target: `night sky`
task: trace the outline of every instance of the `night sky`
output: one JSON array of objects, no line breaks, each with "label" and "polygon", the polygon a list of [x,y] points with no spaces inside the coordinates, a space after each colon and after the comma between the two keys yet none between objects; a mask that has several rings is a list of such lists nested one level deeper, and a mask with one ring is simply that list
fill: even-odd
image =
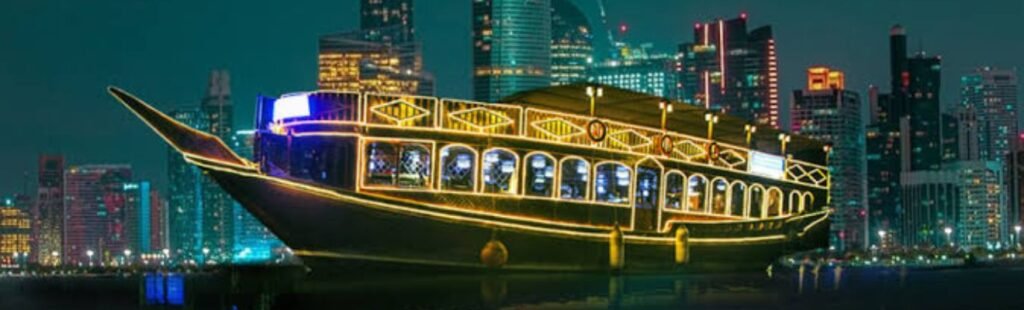
[{"label": "night sky", "polygon": [[[0,128],[4,136],[0,161],[0,194],[21,192],[25,172],[34,180],[37,154],[44,152],[64,153],[71,164],[100,163],[129,163],[136,168],[136,178],[154,181],[160,190],[166,189],[166,147],[161,140],[104,92],[106,85],[119,85],[165,111],[199,103],[211,68],[230,69],[238,127],[252,127],[252,108],[256,95],[315,89],[317,36],[358,28],[358,0],[306,1],[2,0],[0,12]],[[958,100],[958,76],[978,66],[1024,67],[1024,1],[880,0],[838,1],[727,1],[607,0],[610,24],[628,23],[627,42],[651,42],[662,51],[674,51],[678,43],[691,40],[693,22],[748,13],[750,27],[773,24],[779,55],[782,99],[787,103],[793,89],[803,87],[803,70],[811,64],[826,64],[846,71],[847,88],[862,92],[871,84],[888,85],[888,28],[896,22],[906,26],[910,51],[924,50],[943,56],[943,104],[955,104]],[[419,39],[424,42],[425,68],[436,75],[438,96],[471,97],[470,0],[417,0],[414,19]],[[601,30],[595,0],[573,0],[588,14],[594,27]],[[596,49],[603,52],[608,43],[598,36]]]}]

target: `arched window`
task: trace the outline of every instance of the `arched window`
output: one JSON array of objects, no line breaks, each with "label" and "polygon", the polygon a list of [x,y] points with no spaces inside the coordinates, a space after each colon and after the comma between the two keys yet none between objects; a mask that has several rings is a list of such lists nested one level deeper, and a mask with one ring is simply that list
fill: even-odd
[{"label": "arched window", "polygon": [[686,180],[684,175],[677,171],[671,171],[666,176],[666,190],[665,207],[669,209],[681,210],[683,208],[684,200],[684,192]]},{"label": "arched window", "polygon": [[732,183],[730,190],[729,211],[729,215],[736,216],[745,216],[744,209],[745,200],[745,196],[747,191],[745,184],[739,181],[735,181],[737,182]]},{"label": "arched window", "polygon": [[631,180],[631,171],[627,166],[617,163],[604,163],[596,166],[595,181],[595,197],[596,201],[618,204],[629,204],[629,191]]},{"label": "arched window", "polygon": [[763,211],[765,191],[763,187],[757,184],[750,186],[749,191],[749,201],[748,205],[749,211],[749,217],[756,218],[761,218],[764,213]]},{"label": "arched window", "polygon": [[401,153],[398,169],[398,185],[402,187],[419,188],[430,187],[431,165],[431,157],[430,150],[427,146],[419,144],[403,144],[401,147]]},{"label": "arched window", "polygon": [[492,149],[485,152],[483,156],[482,173],[482,178],[484,186],[484,192],[489,193],[496,193],[515,194],[517,190],[518,179],[517,166],[518,159],[517,155],[507,150],[501,149]]},{"label": "arched window", "polygon": [[798,191],[794,190],[789,195],[787,207],[787,213],[791,214],[795,212],[799,212],[803,209],[803,205],[802,196]]},{"label": "arched window", "polygon": [[447,190],[466,191],[474,191],[475,185],[476,153],[468,147],[455,145],[457,146],[449,146],[441,150],[440,162],[441,164],[441,189]]},{"label": "arched window", "polygon": [[687,210],[694,212],[706,212],[705,204],[707,189],[707,179],[700,175],[691,175],[688,180],[687,195]]},{"label": "arched window", "polygon": [[374,186],[390,186],[395,184],[397,166],[396,161],[397,153],[395,144],[383,142],[371,142],[365,145],[366,155],[366,172],[364,184]]},{"label": "arched window", "polygon": [[545,154],[538,153],[527,156],[525,162],[526,171],[525,174],[526,177],[525,182],[524,194],[528,196],[550,197],[553,196],[554,188],[555,160],[552,157]]},{"label": "arched window", "polygon": [[783,194],[781,190],[773,187],[767,191],[767,198],[766,203],[767,217],[774,217],[784,215],[782,212],[783,210]]},{"label": "arched window", "polygon": [[711,193],[711,212],[714,214],[725,215],[727,207],[726,205],[727,201],[729,184],[725,179],[717,178],[712,182]]},{"label": "arched window", "polygon": [[654,209],[658,206],[660,195],[660,179],[661,171],[658,167],[642,166],[636,168],[637,177],[634,201],[636,207],[643,209]]},{"label": "arched window", "polygon": [[806,210],[810,210],[814,209],[815,205],[814,204],[814,195],[809,192],[805,192],[802,198],[802,200],[801,209],[797,211],[803,213]]},{"label": "arched window", "polygon": [[590,167],[588,162],[579,158],[567,158],[562,160],[561,164],[560,197],[564,199],[579,200],[583,200],[587,199],[587,195]]}]

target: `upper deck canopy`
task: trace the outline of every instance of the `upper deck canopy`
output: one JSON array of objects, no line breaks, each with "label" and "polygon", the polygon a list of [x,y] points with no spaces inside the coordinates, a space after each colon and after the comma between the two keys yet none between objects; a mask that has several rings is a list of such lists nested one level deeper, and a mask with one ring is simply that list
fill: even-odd
[{"label": "upper deck canopy", "polygon": [[[656,128],[660,128],[661,114],[659,107],[659,101],[672,101],[674,112],[667,116],[667,129],[673,131],[698,137],[707,137],[707,123],[703,117],[708,110],[683,103],[615,87],[604,85],[579,83],[570,85],[550,87],[521,92],[502,99],[501,102],[584,115],[589,114],[589,98],[586,94],[586,86],[599,86],[603,88],[603,96],[596,101],[595,113],[599,117]],[[751,122],[729,115],[719,113],[719,121],[714,127],[714,140],[744,147],[746,136],[744,126]],[[786,145],[787,152],[797,159],[820,164],[824,163],[823,143],[802,136],[792,135],[791,141]],[[759,125],[752,137],[752,148],[758,151],[775,154],[779,153],[781,146],[778,136],[782,131]]]}]

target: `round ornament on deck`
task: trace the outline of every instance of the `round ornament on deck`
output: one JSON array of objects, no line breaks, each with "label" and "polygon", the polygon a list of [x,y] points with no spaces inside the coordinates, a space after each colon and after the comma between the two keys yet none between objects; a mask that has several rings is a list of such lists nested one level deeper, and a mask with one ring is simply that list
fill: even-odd
[{"label": "round ornament on deck", "polygon": [[707,147],[706,152],[710,162],[714,162],[714,161],[718,160],[720,153],[720,146],[715,142],[711,142]]},{"label": "round ornament on deck", "polygon": [[666,156],[671,156],[674,148],[674,142],[671,136],[666,135],[662,135],[657,138],[658,143],[656,144],[658,151],[662,154]]},{"label": "round ornament on deck", "polygon": [[587,132],[590,139],[595,142],[600,142],[604,140],[607,135],[607,125],[603,122],[598,119],[594,119],[587,123]]}]

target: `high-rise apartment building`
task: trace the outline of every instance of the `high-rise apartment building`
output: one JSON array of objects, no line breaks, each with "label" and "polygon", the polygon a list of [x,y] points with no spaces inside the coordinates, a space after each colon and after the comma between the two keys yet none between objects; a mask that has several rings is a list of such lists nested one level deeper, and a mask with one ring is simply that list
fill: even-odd
[{"label": "high-rise apartment building", "polygon": [[551,25],[551,15],[538,12],[550,12],[551,8],[550,0],[472,0],[473,84],[475,100],[487,102],[496,102],[509,95],[522,91],[549,86],[551,78]]},{"label": "high-rise apartment building", "polygon": [[[199,168],[188,163],[176,150],[169,148],[168,153],[168,195],[167,214],[168,246],[174,259],[183,261],[197,259],[203,246],[203,211],[204,193],[207,187],[204,183],[210,182]],[[208,120],[204,113],[197,107],[171,111],[170,116],[183,124],[201,131],[206,131],[208,127]]]},{"label": "high-rise apartment building", "polygon": [[31,244],[30,239],[33,230],[31,226],[32,220],[30,212],[32,201],[29,196],[21,195],[15,195],[0,200],[0,268],[13,268],[24,267],[29,263],[31,251]]},{"label": "high-rise apartment building", "polygon": [[831,228],[839,249],[853,249],[862,248],[867,241],[867,211],[865,207],[865,149],[863,127],[860,117],[861,101],[859,95],[855,92],[845,89],[843,72],[825,67],[812,67],[807,70],[807,89],[794,90],[791,114],[791,131],[832,145],[828,163],[832,178],[831,203],[836,212],[833,216]]},{"label": "high-rise apartment building", "polygon": [[[200,253],[203,257],[203,261],[225,262],[230,260],[233,247],[233,226],[232,208],[235,202],[212,178],[205,178],[202,184],[203,188],[202,193],[202,248]],[[207,91],[200,105],[206,119],[207,132],[218,137],[223,141],[230,141],[234,133],[234,113],[231,98],[230,78],[227,71],[214,70],[210,76]]]},{"label": "high-rise apartment building", "polygon": [[129,215],[133,213],[135,205],[128,202],[125,189],[132,177],[132,168],[126,165],[82,165],[71,167],[65,171],[64,181],[65,185],[63,256],[64,264],[79,265],[99,264],[116,261],[126,249],[132,249]]},{"label": "high-rise apartment building", "polygon": [[679,99],[679,90],[676,86],[678,76],[675,71],[675,59],[672,55],[653,53],[651,44],[642,44],[635,49],[626,44],[620,42],[620,59],[610,60],[591,66],[588,75],[588,81],[596,83],[609,85],[655,96],[675,100]]},{"label": "high-rise apartment building", "polygon": [[593,49],[592,45],[593,31],[585,15],[569,0],[551,0],[551,85],[565,85],[586,80],[587,69],[593,60]]},{"label": "high-rise apartment building", "polygon": [[61,264],[64,212],[64,157],[57,155],[41,155],[38,159],[38,181],[36,201],[32,208],[32,261],[44,266],[55,266]]},{"label": "high-rise apartment building", "polygon": [[1003,161],[1007,155],[1014,150],[1018,131],[1017,123],[1018,99],[1017,76],[1015,70],[1003,70],[990,67],[977,68],[973,73],[961,77],[961,106],[974,108],[979,128],[978,136],[979,156],[985,160]]},{"label": "high-rise apartment building", "polygon": [[683,89],[684,101],[713,110],[722,110],[729,114],[749,120],[759,126],[775,128],[779,128],[778,65],[774,38],[771,26],[764,26],[748,31],[746,13],[737,18],[695,23],[693,30],[694,37],[693,42],[681,44],[679,50],[678,70],[680,87]]}]

